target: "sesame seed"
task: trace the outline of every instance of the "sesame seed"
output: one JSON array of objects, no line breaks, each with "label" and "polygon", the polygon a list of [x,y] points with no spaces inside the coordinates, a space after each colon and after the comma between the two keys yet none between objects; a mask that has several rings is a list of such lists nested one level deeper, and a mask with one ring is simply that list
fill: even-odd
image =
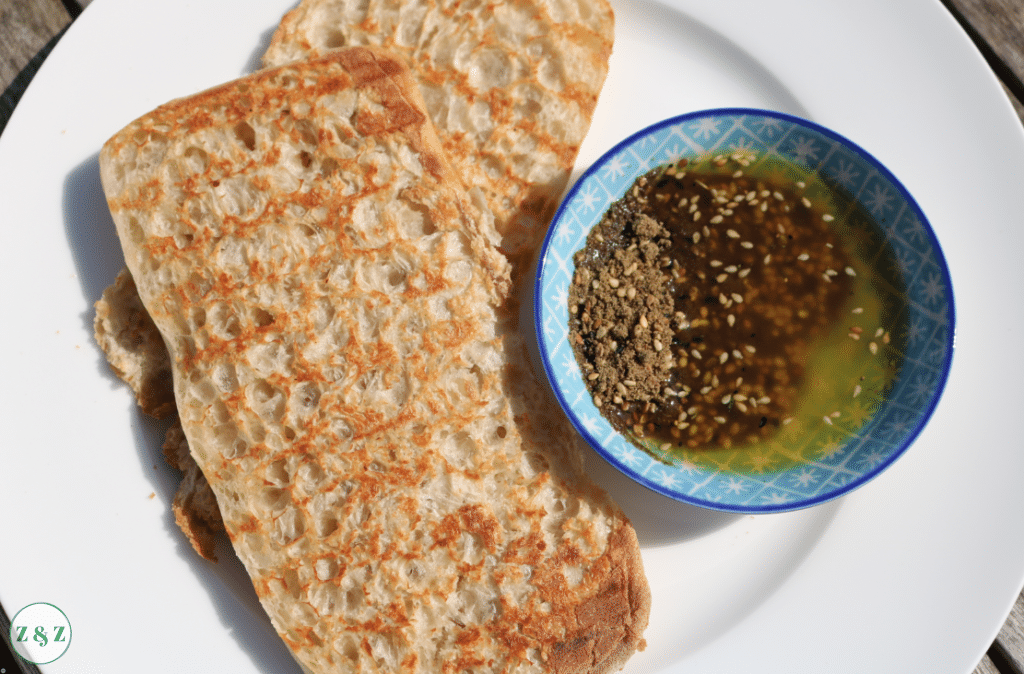
[{"label": "sesame seed", "polygon": [[731,298],[737,303],[742,303],[743,301],[743,297],[741,294],[737,293],[732,293]]},{"label": "sesame seed", "polygon": [[714,217],[710,218],[709,222],[712,224],[718,224],[722,222],[723,222],[724,218],[722,215],[715,215]]},{"label": "sesame seed", "polygon": [[695,244],[699,243],[701,237],[700,233],[695,232],[692,237],[693,243]]},{"label": "sesame seed", "polygon": [[626,386],[631,387],[637,386],[636,385],[636,380],[627,379],[622,381]]},{"label": "sesame seed", "polygon": [[884,328],[879,327],[876,331],[874,336],[877,338],[882,336],[884,333]]},{"label": "sesame seed", "polygon": [[620,281],[616,278],[611,278],[607,280],[609,284],[612,288],[618,288],[620,284]]},{"label": "sesame seed", "polygon": [[834,216],[826,213],[822,215],[822,220],[826,222],[831,222],[834,220]]},{"label": "sesame seed", "polygon": [[622,298],[626,297],[627,293],[626,289],[625,288],[621,288],[617,290],[616,295],[621,298]]},{"label": "sesame seed", "polygon": [[806,197],[802,197],[801,199],[801,203],[807,208],[811,208],[812,204],[810,200]]},{"label": "sesame seed", "polygon": [[692,349],[690,353],[693,358],[699,360],[703,357],[701,355],[700,352],[696,349]]},{"label": "sesame seed", "polygon": [[728,279],[728,274],[726,273],[722,273],[722,274],[717,275],[716,280],[718,283],[722,283]]},{"label": "sesame seed", "polygon": [[628,276],[635,272],[638,268],[638,263],[634,261],[624,272],[624,276]]},{"label": "sesame seed", "polygon": [[654,340],[653,341],[653,345],[656,352],[659,352],[663,350],[663,345],[661,341],[656,339]]},{"label": "sesame seed", "polygon": [[856,276],[856,272],[852,267],[848,266],[845,269],[845,273],[850,276]]},{"label": "sesame seed", "polygon": [[599,375],[595,372],[588,375],[587,379],[590,381],[594,381],[598,379]]},{"label": "sesame seed", "polygon": [[732,352],[733,357],[737,359],[742,359],[743,357],[743,353],[736,349],[735,348]]},{"label": "sesame seed", "polygon": [[856,385],[854,388],[853,393],[853,397],[856,398],[862,391],[862,389],[860,385]]},{"label": "sesame seed", "polygon": [[860,335],[856,333],[851,332],[847,335],[851,338],[855,340],[859,340],[860,339]]},{"label": "sesame seed", "polygon": [[869,350],[872,355],[877,355],[878,351],[878,346],[876,342],[873,341],[869,343]]},{"label": "sesame seed", "polygon": [[603,402],[600,396],[594,396],[593,399],[594,405],[599,408],[602,406]]},{"label": "sesame seed", "polygon": [[722,262],[718,260],[711,260],[709,263],[710,266],[716,268],[722,266]]},{"label": "sesame seed", "polygon": [[762,263],[766,265],[770,264],[771,260],[771,254],[767,254],[764,258]]},{"label": "sesame seed", "polygon": [[833,425],[832,419],[828,416],[827,415],[822,417],[823,421],[829,425]]},{"label": "sesame seed", "polygon": [[784,197],[780,192],[776,191],[772,193],[772,195],[776,200],[783,201]]},{"label": "sesame seed", "polygon": [[727,236],[734,239],[739,238],[741,236],[736,230],[732,229],[728,229],[726,232]]},{"label": "sesame seed", "polygon": [[633,300],[636,296],[636,289],[633,287],[629,287],[626,291],[626,295],[628,299]]},{"label": "sesame seed", "polygon": [[693,215],[693,221],[695,222],[699,221],[701,217],[701,213],[700,211],[696,211]]},{"label": "sesame seed", "polygon": [[801,261],[806,261],[810,258],[809,254],[805,252],[801,254],[796,258]]},{"label": "sesame seed", "polygon": [[645,314],[641,314],[639,321],[640,326],[645,329],[649,327],[649,324]]},{"label": "sesame seed", "polygon": [[720,354],[719,359],[720,363],[724,364],[728,359],[729,355],[727,352],[724,352]]},{"label": "sesame seed", "polygon": [[739,270],[738,275],[739,278],[745,278],[751,272],[751,268],[747,268]]},{"label": "sesame seed", "polygon": [[731,394],[727,394],[722,397],[721,402],[722,404],[727,405],[731,402],[732,398]]},{"label": "sesame seed", "polygon": [[755,246],[752,242],[746,241],[744,241],[740,244],[743,248],[747,249],[751,249]]},{"label": "sesame seed", "polygon": [[757,352],[754,346],[750,345],[745,345],[745,350],[749,353],[753,354]]},{"label": "sesame seed", "polygon": [[730,327],[734,326],[736,321],[736,317],[732,314],[728,314],[730,315],[727,315],[727,322]]},{"label": "sesame seed", "polygon": [[852,310],[852,313],[857,314],[862,314],[864,310],[863,307],[857,307]]},{"label": "sesame seed", "polygon": [[727,421],[725,417],[721,416],[715,416],[714,419],[717,423],[721,424],[725,424]]}]

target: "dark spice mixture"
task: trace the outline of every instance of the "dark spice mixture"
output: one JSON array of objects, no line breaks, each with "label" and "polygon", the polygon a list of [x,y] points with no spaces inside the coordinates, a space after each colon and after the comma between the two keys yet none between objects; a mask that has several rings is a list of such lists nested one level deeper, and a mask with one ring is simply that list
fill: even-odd
[{"label": "dark spice mixture", "polygon": [[[853,269],[828,222],[833,218],[801,195],[802,185],[774,185],[736,171],[686,171],[683,165],[674,165],[643,175],[592,231],[584,248],[575,255],[576,272],[569,293],[570,339],[595,404],[620,431],[688,447],[722,447],[764,439],[787,420],[800,388],[810,340],[833,323],[852,287]],[[715,158],[717,168],[743,159]]]}]

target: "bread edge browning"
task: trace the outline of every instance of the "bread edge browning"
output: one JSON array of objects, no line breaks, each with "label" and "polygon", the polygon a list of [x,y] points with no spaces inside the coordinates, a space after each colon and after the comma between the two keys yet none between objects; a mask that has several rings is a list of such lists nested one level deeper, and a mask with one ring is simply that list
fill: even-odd
[{"label": "bread edge browning", "polygon": [[[602,585],[601,592],[576,610],[577,629],[569,631],[569,637],[550,650],[548,664],[552,671],[562,674],[590,672],[601,674],[618,670],[635,651],[646,646],[641,634],[648,623],[651,599],[650,590],[643,572],[636,533],[620,510],[615,508],[615,527],[604,555],[613,572]],[[461,182],[444,160],[440,144],[427,119],[419,139],[425,153],[436,155],[443,160],[427,167],[431,172],[457,184]],[[509,289],[508,264],[495,248],[482,253],[480,259],[502,296],[507,298]],[[422,109],[422,100],[415,100],[420,92],[413,82],[406,90],[414,92],[412,103]],[[394,58],[373,48],[361,47],[357,49],[379,56]],[[201,105],[203,94],[188,98],[190,103]],[[209,96],[216,95],[223,85],[204,92]],[[410,80],[407,70],[399,74]],[[493,241],[492,232],[487,232],[489,239]]]}]

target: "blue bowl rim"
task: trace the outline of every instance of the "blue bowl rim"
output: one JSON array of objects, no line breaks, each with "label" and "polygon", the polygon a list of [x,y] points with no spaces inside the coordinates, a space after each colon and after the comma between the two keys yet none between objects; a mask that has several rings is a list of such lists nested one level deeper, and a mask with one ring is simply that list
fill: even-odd
[{"label": "blue bowl rim", "polygon": [[[946,260],[930,222],[910,192],[882,162],[859,145],[842,135],[817,123],[791,114],[757,108],[729,107],[693,111],[659,121],[633,133],[605,152],[583,172],[565,196],[552,220],[538,254],[533,293],[534,332],[544,369],[550,386],[564,412],[575,428],[591,447],[611,465],[634,481],[653,491],[678,501],[714,510],[747,514],[760,514],[798,510],[828,502],[853,491],[882,473],[909,449],[932,416],[946,387],[952,363],[956,330],[954,289]],[[542,335],[542,286],[548,249],[557,223],[586,180],[623,149],[641,138],[668,126],[702,118],[720,116],[758,116],[774,118],[807,128],[839,142],[862,157],[898,190],[919,220],[932,248],[945,285],[949,290],[947,303],[949,311],[944,358],[935,391],[914,428],[908,432],[900,447],[866,473],[833,491],[782,504],[768,504],[764,506],[724,504],[673,492],[621,464],[579,421],[563,395],[550,364],[550,357]]]}]

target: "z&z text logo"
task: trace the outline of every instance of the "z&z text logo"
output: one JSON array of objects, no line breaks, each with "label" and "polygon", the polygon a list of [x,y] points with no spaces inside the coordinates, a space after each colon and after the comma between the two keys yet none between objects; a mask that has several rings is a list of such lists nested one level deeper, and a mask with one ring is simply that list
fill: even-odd
[{"label": "z&z text logo", "polygon": [[19,657],[32,664],[48,664],[60,658],[67,650],[70,644],[72,631],[68,617],[57,607],[44,601],[28,605],[20,610],[11,621],[10,640],[12,648]]}]

